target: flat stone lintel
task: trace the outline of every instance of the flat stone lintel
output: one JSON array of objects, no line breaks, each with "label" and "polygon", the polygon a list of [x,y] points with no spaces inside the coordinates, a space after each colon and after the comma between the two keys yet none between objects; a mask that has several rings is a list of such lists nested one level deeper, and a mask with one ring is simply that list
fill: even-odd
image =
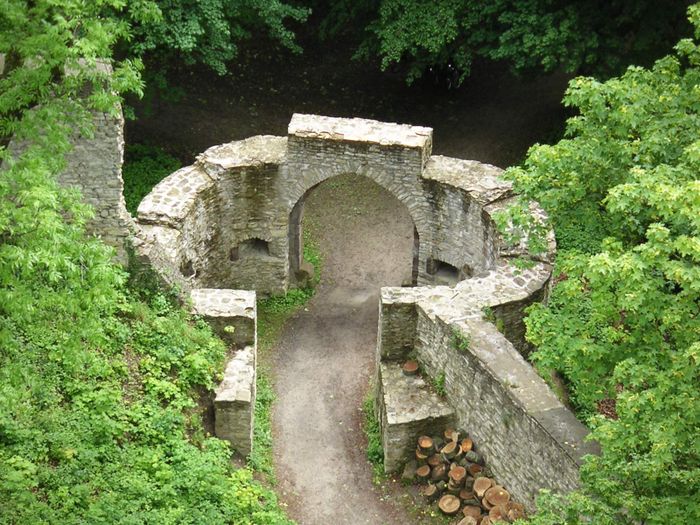
[{"label": "flat stone lintel", "polygon": [[294,114],[288,128],[288,135],[297,137],[378,144],[384,146],[401,146],[406,148],[431,149],[432,143],[432,128],[381,122],[373,120],[354,118],[340,118],[303,114]]}]

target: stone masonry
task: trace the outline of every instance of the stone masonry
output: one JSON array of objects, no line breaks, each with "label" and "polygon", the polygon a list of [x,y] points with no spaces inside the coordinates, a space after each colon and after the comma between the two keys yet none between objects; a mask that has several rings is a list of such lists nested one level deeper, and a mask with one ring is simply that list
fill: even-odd
[{"label": "stone masonry", "polygon": [[215,432],[216,436],[229,442],[234,449],[243,456],[249,455],[252,450],[253,442],[253,416],[255,404],[256,388],[256,350],[254,346],[247,346],[236,352],[232,359],[228,361],[224,374],[224,379],[217,389],[214,403],[215,413]]},{"label": "stone masonry", "polygon": [[72,140],[73,148],[66,157],[67,165],[65,171],[59,175],[59,182],[62,186],[79,188],[84,200],[94,208],[94,217],[88,226],[90,232],[101,237],[105,243],[115,248],[118,262],[127,264],[127,243],[133,228],[133,220],[126,208],[123,192],[124,186],[121,171],[123,161],[124,145],[123,137],[124,119],[120,112],[117,118],[104,113],[93,113],[93,136],[77,136]]},{"label": "stone masonry", "polygon": [[[191,166],[181,169],[162,181],[139,206],[137,251],[170,283],[191,294],[197,312],[203,299],[226,312],[233,289],[249,289],[264,294],[284,293],[304,271],[301,223],[305,198],[316,185],[339,174],[359,174],[381,185],[406,206],[413,221],[417,237],[414,264],[414,288],[382,288],[377,353],[376,411],[381,422],[386,472],[398,470],[410,454],[418,434],[449,423],[465,428],[474,438],[497,479],[532,510],[537,492],[544,487],[565,492],[578,486],[578,469],[583,455],[596,449],[583,441],[588,431],[558,400],[525,359],[523,309],[547,296],[555,244],[552,232],[546,254],[527,254],[526,238],[517,247],[505,244],[493,217],[517,199],[498,168],[471,161],[431,155],[432,129],[362,120],[294,114],[286,137],[260,136],[210,148]],[[223,436],[231,429],[239,436],[248,432],[249,413],[237,408],[255,400],[248,385],[254,380],[255,345],[248,344],[227,367],[226,379],[218,391],[225,429],[217,427],[217,434]],[[422,375],[408,379],[400,373],[400,364],[411,356],[419,361]],[[444,378],[445,398],[438,397],[427,385],[438,377]],[[510,263],[513,257],[526,257],[531,265],[521,270]],[[534,217],[545,220],[543,211],[533,202],[529,208]]]},{"label": "stone masonry", "polygon": [[192,312],[207,320],[218,335],[226,342],[233,353],[226,366],[223,380],[216,390],[214,403],[215,433],[218,437],[229,442],[238,453],[244,456],[251,453],[256,392],[257,326],[256,293],[252,291],[221,289],[193,289],[190,294]]},{"label": "stone masonry", "polygon": [[[122,175],[122,169],[124,150],[124,119],[120,107],[116,116],[105,113],[92,112],[92,126],[88,135],[78,131],[71,137],[71,149],[65,157],[66,168],[58,177],[58,183],[62,186],[79,190],[84,201],[94,209],[94,216],[87,226],[89,232],[100,237],[107,244],[116,249],[116,261],[124,265],[128,262],[127,249],[134,227],[133,219],[127,211],[123,193],[124,185]],[[19,155],[25,144],[11,141],[7,149]],[[109,73],[112,67],[105,63],[98,63],[98,67],[102,72]],[[2,74],[2,60],[0,60],[0,74]]]}]

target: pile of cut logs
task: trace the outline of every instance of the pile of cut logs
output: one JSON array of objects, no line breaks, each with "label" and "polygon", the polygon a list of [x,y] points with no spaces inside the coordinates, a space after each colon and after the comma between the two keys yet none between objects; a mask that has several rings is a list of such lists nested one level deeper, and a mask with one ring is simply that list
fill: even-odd
[{"label": "pile of cut logs", "polygon": [[484,467],[483,457],[474,449],[473,441],[465,432],[447,429],[442,436],[419,436],[415,454],[416,460],[408,462],[402,478],[422,483],[421,492],[428,502],[437,502],[439,509],[446,515],[457,515],[461,510],[464,516],[458,525],[489,525],[499,523],[511,523],[517,519],[525,517],[524,508],[521,504],[511,501],[509,492],[490,477],[490,471]]}]

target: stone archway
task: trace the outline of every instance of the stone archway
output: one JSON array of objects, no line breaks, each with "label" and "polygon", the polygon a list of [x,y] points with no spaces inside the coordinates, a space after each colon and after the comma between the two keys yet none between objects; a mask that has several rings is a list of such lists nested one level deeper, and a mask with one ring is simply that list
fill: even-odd
[{"label": "stone archway", "polygon": [[[304,282],[314,270],[306,265],[303,257],[304,247],[303,224],[307,199],[320,186],[337,178],[342,178],[344,175],[335,175],[330,178],[318,183],[307,190],[292,208],[289,219],[289,261],[290,275],[296,277],[298,282]],[[419,258],[418,259],[420,241],[418,230],[408,209],[405,204],[397,199],[382,186],[378,184],[376,185],[381,188],[387,193],[387,197],[394,199],[401,204],[408,213],[413,227],[413,247],[411,263],[411,279],[402,284],[406,285],[417,285]],[[368,184],[377,184],[370,179]],[[359,176],[364,179],[367,177]]]},{"label": "stone archway", "polygon": [[[253,298],[240,290],[254,290],[260,294],[284,293],[293,283],[293,273],[300,260],[299,224],[304,195],[320,182],[345,173],[359,174],[377,183],[407,207],[418,234],[415,288],[382,288],[380,300],[377,354],[377,412],[381,418],[386,471],[397,470],[415,445],[414,435],[436,421],[429,408],[402,405],[400,362],[415,354],[429,377],[444,377],[446,413],[453,423],[472,432],[497,479],[510,488],[513,495],[532,509],[539,488],[567,491],[577,486],[581,457],[595,448],[583,443],[587,431],[561,403],[523,357],[523,309],[546,296],[555,244],[551,233],[546,254],[529,255],[526,244],[506,246],[495,224],[494,215],[514,201],[511,185],[500,177],[502,170],[479,162],[431,155],[432,129],[356,119],[293,115],[287,137],[261,136],[210,148],[194,164],[167,177],[139,205],[137,251],[170,283],[195,299],[196,311],[207,317],[233,323],[238,316],[254,335],[255,314]],[[245,401],[235,399],[238,412],[225,415],[250,432],[254,395],[255,337],[244,342],[251,348],[240,366],[231,368],[230,383],[245,393]],[[523,270],[510,263],[519,256],[529,257],[531,266]],[[455,346],[455,334],[471,343],[462,349]],[[531,214],[542,217],[542,210],[531,202]],[[241,389],[240,377],[246,377],[248,390]],[[521,447],[523,441],[537,444],[536,448]],[[222,401],[222,411],[232,403],[229,399]]]}]

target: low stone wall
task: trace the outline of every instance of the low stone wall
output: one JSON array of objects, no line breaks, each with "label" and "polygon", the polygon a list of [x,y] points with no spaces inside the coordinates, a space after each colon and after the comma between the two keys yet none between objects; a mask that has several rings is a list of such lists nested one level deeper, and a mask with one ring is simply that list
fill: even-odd
[{"label": "low stone wall", "polygon": [[378,404],[377,412],[382,430],[382,445],[384,453],[384,467],[387,472],[397,471],[405,464],[406,458],[412,456],[418,436],[441,434],[444,429],[455,425],[455,411],[445,400],[440,398],[426,382],[424,376],[404,376],[400,362],[381,362],[378,367],[378,393],[376,397]]},{"label": "low stone wall", "polygon": [[235,451],[245,457],[251,453],[253,445],[254,412],[256,391],[256,348],[251,345],[237,351],[227,364],[222,382],[216,390],[216,396],[214,401],[215,415],[215,432],[216,436],[229,442]]},{"label": "low stone wall", "polygon": [[[430,378],[444,377],[445,401],[455,409],[455,425],[470,433],[498,482],[508,487],[514,498],[534,510],[536,493],[545,488],[565,492],[576,488],[579,482],[578,469],[583,455],[596,452],[595,446],[584,441],[588,431],[557,398],[506,337],[484,318],[484,308],[511,302],[525,304],[550,276],[545,264],[539,264],[518,274],[518,285],[507,265],[482,277],[465,281],[453,288],[382,288],[377,358],[380,370],[413,357],[420,361],[421,373]],[[386,394],[384,385],[378,389],[377,409],[384,426],[383,433],[396,434],[385,414]],[[412,450],[418,434],[405,436],[405,443],[392,443],[392,449]],[[401,465],[392,450],[384,449],[392,460],[384,464],[387,471],[397,471]],[[378,384],[386,383],[380,373]]]},{"label": "low stone wall", "polygon": [[192,312],[206,319],[214,330],[230,347],[232,354],[226,365],[223,380],[216,389],[214,403],[215,435],[229,442],[238,453],[244,456],[251,453],[253,441],[254,414],[256,391],[257,328],[256,294],[252,291],[221,289],[193,289],[190,294]]},{"label": "low stone wall", "polygon": [[191,309],[193,313],[204,318],[221,338],[231,346],[239,348],[246,346],[256,346],[256,324],[257,320],[256,295],[254,291],[224,289],[195,289],[190,292]]}]

